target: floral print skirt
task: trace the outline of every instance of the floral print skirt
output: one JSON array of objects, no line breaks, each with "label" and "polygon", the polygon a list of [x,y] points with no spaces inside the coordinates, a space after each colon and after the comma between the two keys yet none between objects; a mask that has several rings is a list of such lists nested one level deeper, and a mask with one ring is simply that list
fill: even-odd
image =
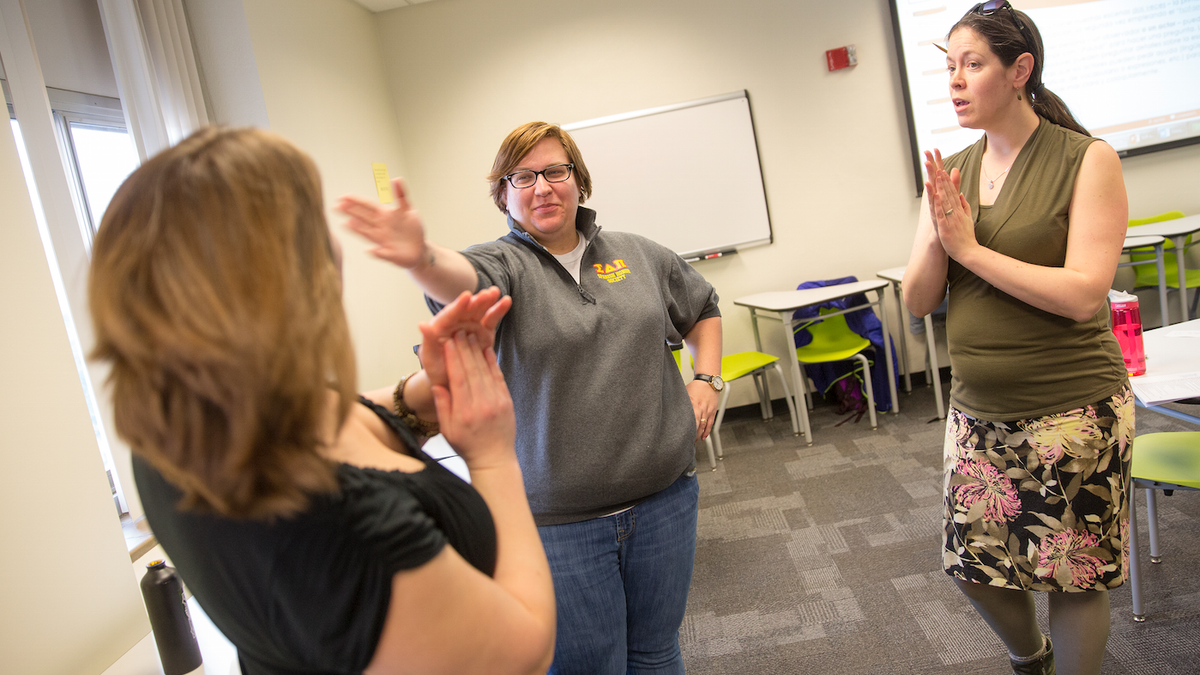
[{"label": "floral print skirt", "polygon": [[959,579],[1019,590],[1076,592],[1118,587],[1126,580],[1128,566],[1128,489],[1135,412],[1131,390],[1126,384],[1116,395],[1099,403],[1057,414],[1003,423],[976,419],[952,407],[948,418],[944,457],[944,570]]}]

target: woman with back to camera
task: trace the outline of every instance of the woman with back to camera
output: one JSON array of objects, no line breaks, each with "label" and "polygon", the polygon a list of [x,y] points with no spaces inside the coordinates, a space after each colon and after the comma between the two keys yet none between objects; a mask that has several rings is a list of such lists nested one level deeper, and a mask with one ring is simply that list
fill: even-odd
[{"label": "woman with back to camera", "polygon": [[[491,346],[494,328],[511,303],[494,288],[458,297],[421,329],[423,370],[355,401],[355,362],[342,303],[338,251],[324,218],[319,177],[310,159],[279,137],[262,131],[207,128],[144,163],[116,192],[95,240],[89,300],[97,336],[96,357],[110,362],[117,432],[133,447],[136,482],[153,532],[208,615],[235,646],[244,675],[311,673],[317,674],[543,673],[552,657],[555,621],[552,586],[514,452],[512,405]],[[471,469],[471,486],[420,451],[421,439],[439,428]]]},{"label": "woman with back to camera", "polygon": [[[947,329],[953,379],[945,448],[944,568],[1008,648],[1014,673],[1055,673],[1099,673],[1110,625],[1108,590],[1123,583],[1127,570],[1128,484],[1134,421],[1132,397],[1119,347],[1110,329],[1106,296],[1113,279],[1127,227],[1127,201],[1118,156],[1110,146],[1092,139],[1041,81],[1043,49],[1038,31],[1028,16],[1002,1],[977,4],[949,30],[947,61],[951,97],[960,125],[985,132],[976,144],[944,160],[938,151],[926,154],[928,208],[922,211],[904,285],[905,303],[918,316],[929,313],[949,294]],[[1047,591],[1052,642],[1042,635],[1035,617],[1032,591]]]},{"label": "woman with back to camera", "polygon": [[[338,207],[350,217],[349,226],[376,244],[374,254],[407,269],[435,304],[493,284],[513,298],[513,308],[497,328],[497,354],[514,399],[517,423],[517,451],[554,580],[559,620],[552,674],[683,673],[678,639],[694,562],[698,497],[694,442],[710,433],[720,388],[721,328],[716,294],[704,278],[670,250],[635,234],[600,230],[596,212],[579,205],[591,194],[591,179],[578,148],[568,134],[556,125],[536,121],[516,128],[502,143],[489,178],[494,203],[508,218],[509,234],[459,253],[431,243],[399,180],[394,183],[399,207],[386,210],[371,202],[347,197]],[[668,345],[685,339],[695,355],[697,379],[685,387]]]}]

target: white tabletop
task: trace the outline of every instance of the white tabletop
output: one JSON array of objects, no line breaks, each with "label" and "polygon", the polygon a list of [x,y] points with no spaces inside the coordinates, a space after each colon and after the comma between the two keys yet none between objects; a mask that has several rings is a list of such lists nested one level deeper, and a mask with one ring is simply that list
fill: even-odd
[{"label": "white tabletop", "polygon": [[875,279],[844,284],[799,290],[766,292],[742,297],[734,300],[734,304],[769,311],[788,311],[811,305],[823,303],[857,293],[880,289],[887,286],[889,282],[882,279]]},{"label": "white tabletop", "polygon": [[1171,237],[1194,233],[1200,230],[1200,214],[1133,227],[1129,230],[1140,236],[1145,235],[1157,235],[1165,237]]},{"label": "white tabletop", "polygon": [[1164,242],[1164,237],[1159,235],[1139,235],[1136,236],[1132,235],[1126,235],[1123,245],[1123,249],[1153,246]]},{"label": "white tabletop", "polygon": [[877,276],[886,280],[898,283],[902,283],[905,271],[906,271],[906,266],[901,266],[887,269],[877,272]]},{"label": "white tabletop", "polygon": [[1200,396],[1200,319],[1146,331],[1143,335],[1143,342],[1146,355],[1146,374],[1130,378],[1131,385],[1139,399],[1150,405],[1191,397]]}]

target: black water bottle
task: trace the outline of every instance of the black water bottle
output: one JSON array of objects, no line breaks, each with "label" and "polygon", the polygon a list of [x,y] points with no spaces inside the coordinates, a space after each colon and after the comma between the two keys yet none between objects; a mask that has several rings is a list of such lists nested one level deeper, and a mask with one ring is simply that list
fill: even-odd
[{"label": "black water bottle", "polygon": [[147,565],[147,571],[140,584],[151,626],[165,675],[182,675],[193,671],[200,667],[202,659],[185,601],[182,583],[173,568],[166,565],[163,560],[156,560]]}]

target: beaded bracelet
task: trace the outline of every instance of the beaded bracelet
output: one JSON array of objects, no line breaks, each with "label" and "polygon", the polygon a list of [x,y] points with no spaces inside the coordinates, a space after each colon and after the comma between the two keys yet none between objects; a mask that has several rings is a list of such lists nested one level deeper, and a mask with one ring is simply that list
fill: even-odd
[{"label": "beaded bracelet", "polygon": [[393,395],[394,411],[416,434],[426,437],[431,437],[439,433],[440,427],[438,421],[428,421],[420,419],[413,410],[406,405],[403,399],[403,391],[407,381],[417,373],[415,372],[400,378]]}]

